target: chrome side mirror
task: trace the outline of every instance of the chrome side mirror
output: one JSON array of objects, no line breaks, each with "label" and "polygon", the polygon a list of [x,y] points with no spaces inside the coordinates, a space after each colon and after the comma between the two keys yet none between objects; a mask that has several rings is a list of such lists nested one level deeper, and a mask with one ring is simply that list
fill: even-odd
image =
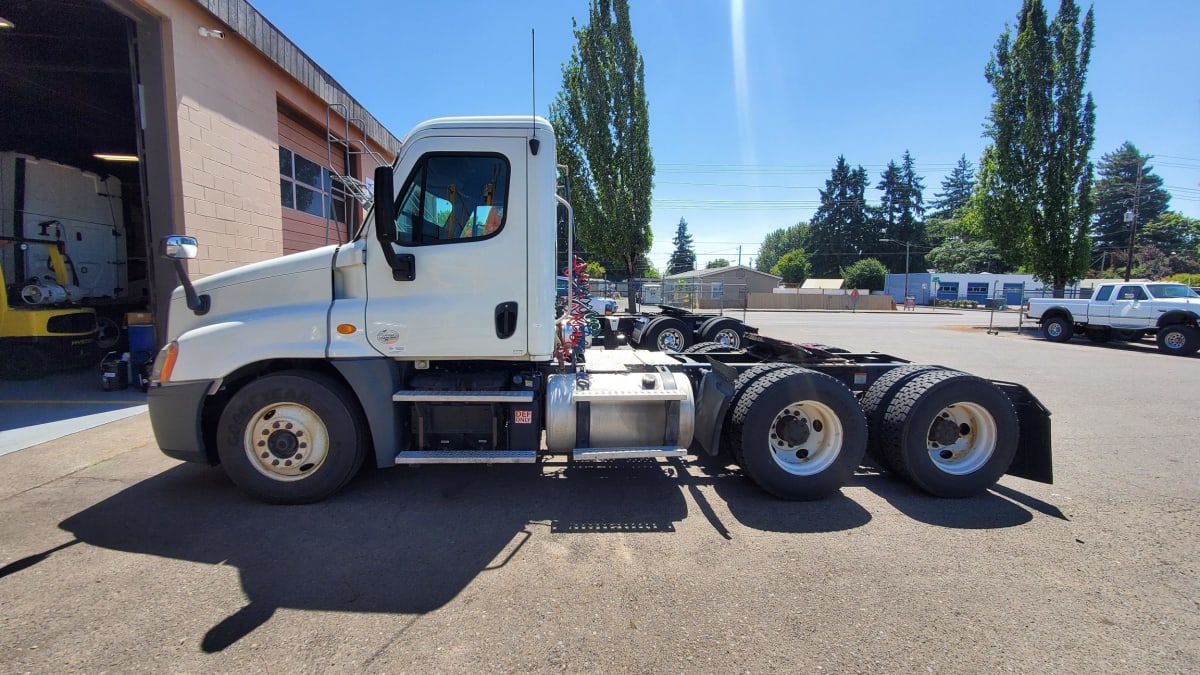
[{"label": "chrome side mirror", "polygon": [[160,252],[164,257],[177,260],[186,259],[192,259],[198,256],[198,243],[195,237],[176,235],[165,236],[161,241],[161,248]]}]

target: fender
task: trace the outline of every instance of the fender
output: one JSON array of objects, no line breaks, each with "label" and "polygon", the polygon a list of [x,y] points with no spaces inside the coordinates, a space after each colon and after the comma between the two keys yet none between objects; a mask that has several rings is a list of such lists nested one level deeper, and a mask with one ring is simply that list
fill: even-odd
[{"label": "fender", "polygon": [[1168,325],[1183,324],[1190,325],[1195,327],[1200,325],[1200,318],[1196,313],[1177,309],[1168,311],[1159,317],[1156,323],[1156,327],[1161,328]]}]

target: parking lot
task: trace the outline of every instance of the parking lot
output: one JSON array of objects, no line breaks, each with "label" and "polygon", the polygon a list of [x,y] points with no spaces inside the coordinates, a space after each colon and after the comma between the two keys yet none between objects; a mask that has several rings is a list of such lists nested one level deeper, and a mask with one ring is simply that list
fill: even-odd
[{"label": "parking lot", "polygon": [[891,672],[1196,672],[1200,670],[1199,455],[1195,420],[1200,357],[1169,357],[1144,344],[1047,343],[1028,328],[1018,334],[1016,312],[995,314],[996,334],[987,333],[988,313],[925,312],[876,313],[751,312],[745,319],[773,337],[879,352],[1026,384],[1053,413],[1056,484],[1050,486],[1007,477],[986,496],[962,500],[933,499],[867,467],[835,499],[792,504],[770,498],[736,472],[677,460],[613,466],[426,467],[365,472],[331,501],[304,507],[266,506],[244,497],[218,470],[178,463],[159,454],[142,413],[0,457],[0,665],[5,671],[410,672],[508,671]]}]

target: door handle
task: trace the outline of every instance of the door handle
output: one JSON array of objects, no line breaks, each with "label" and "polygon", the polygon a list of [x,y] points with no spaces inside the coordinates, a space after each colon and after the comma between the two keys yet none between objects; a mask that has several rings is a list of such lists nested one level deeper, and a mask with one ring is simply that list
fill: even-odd
[{"label": "door handle", "polygon": [[496,334],[499,339],[506,339],[511,337],[516,331],[518,315],[518,304],[513,301],[499,303],[495,309],[495,324]]}]

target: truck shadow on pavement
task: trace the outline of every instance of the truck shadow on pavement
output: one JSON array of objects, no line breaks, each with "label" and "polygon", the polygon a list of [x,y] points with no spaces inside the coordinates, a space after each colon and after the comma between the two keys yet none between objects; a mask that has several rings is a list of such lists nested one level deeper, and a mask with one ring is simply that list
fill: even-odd
[{"label": "truck shadow on pavement", "polygon": [[[139,483],[59,523],[80,542],[108,549],[237,568],[248,603],[212,627],[199,642],[202,651],[220,652],[266,623],[278,608],[333,611],[423,614],[444,606],[481,574],[507,566],[531,537],[531,526],[548,526],[552,535],[619,532],[672,534],[689,513],[687,494],[719,536],[734,540],[736,533],[708,499],[714,491],[742,527],[785,533],[831,532],[861,527],[872,519],[867,510],[846,496],[802,503],[779,501],[765,494],[733,469],[709,467],[698,473],[690,463],[676,460],[615,467],[599,465],[452,467],[367,471],[331,501],[306,506],[271,506],[252,501],[233,486],[218,469],[183,464]],[[997,496],[949,503],[917,495],[890,478],[870,476],[855,478],[915,519],[951,527],[1007,527],[1029,521],[1030,513]],[[2,567],[0,576],[18,572],[45,559],[53,550]],[[925,506],[934,500],[946,506]]]}]

